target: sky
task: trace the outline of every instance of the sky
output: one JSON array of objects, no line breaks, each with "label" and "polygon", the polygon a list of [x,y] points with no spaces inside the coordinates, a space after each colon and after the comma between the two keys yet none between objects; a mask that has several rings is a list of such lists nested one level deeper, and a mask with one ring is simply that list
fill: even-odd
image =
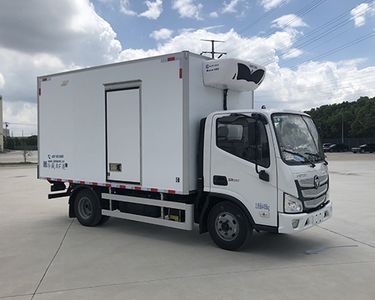
[{"label": "sky", "polygon": [[260,88],[255,91],[255,107],[305,110],[322,105],[356,100],[360,96],[375,97],[375,0],[248,0],[137,0],[0,0],[0,93],[3,97],[4,121],[15,136],[37,134],[36,77],[69,70],[186,50],[197,53],[210,50],[211,45],[201,39],[213,39],[224,41],[216,44],[216,51],[228,52],[225,57],[234,57],[266,66],[266,77]]}]

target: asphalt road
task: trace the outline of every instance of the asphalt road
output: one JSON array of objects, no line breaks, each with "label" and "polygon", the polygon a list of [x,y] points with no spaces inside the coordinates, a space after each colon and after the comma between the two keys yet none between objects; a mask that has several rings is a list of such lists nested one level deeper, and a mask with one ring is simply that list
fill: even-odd
[{"label": "asphalt road", "polygon": [[76,220],[67,218],[67,201],[63,199],[47,200],[49,185],[44,181],[36,180],[36,167],[0,167],[0,299],[184,299],[375,299],[375,155],[329,154],[331,193],[334,205],[334,217],[317,227],[296,235],[280,235],[265,233],[255,233],[251,242],[243,252],[228,252],[215,247],[207,234],[199,235],[197,231],[188,232],[129,221],[112,219],[102,227],[91,228],[83,227]]}]

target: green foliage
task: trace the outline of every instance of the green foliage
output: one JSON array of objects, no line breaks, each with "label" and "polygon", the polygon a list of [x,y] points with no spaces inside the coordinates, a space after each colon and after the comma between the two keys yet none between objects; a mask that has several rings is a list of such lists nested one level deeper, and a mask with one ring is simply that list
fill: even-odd
[{"label": "green foliage", "polygon": [[375,137],[375,98],[364,97],[360,97],[356,102],[344,102],[339,104],[325,105],[305,112],[310,115],[314,121],[323,140],[324,139],[337,138],[341,136],[342,121],[344,125],[344,136],[348,138],[371,138]]},{"label": "green foliage", "polygon": [[33,136],[25,137],[4,137],[4,147],[5,149],[14,150],[36,150],[37,148],[37,137],[38,136],[34,135]]}]

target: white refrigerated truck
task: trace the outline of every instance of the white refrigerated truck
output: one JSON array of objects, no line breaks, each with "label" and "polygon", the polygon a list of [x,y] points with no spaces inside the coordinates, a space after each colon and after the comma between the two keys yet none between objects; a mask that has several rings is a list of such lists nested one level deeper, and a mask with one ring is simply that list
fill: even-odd
[{"label": "white refrigerated truck", "polygon": [[319,136],[311,118],[304,113],[293,111],[254,109],[254,91],[263,81],[265,70],[259,65],[236,59],[212,60],[183,50],[178,53],[118,63],[38,77],[38,121],[39,155],[38,178],[47,179],[51,184],[50,198],[69,197],[69,216],[77,218],[82,225],[93,226],[103,223],[111,216],[192,231],[194,223],[198,224],[200,233],[209,232],[214,242],[222,248],[232,250],[240,248],[253,230],[289,233],[302,231],[331,217],[332,208],[329,196],[329,176]]}]

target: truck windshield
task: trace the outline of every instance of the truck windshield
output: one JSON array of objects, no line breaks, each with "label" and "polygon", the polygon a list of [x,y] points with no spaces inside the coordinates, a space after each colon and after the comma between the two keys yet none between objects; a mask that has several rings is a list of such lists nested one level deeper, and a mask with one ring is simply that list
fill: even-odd
[{"label": "truck windshield", "polygon": [[274,114],[272,118],[282,158],[286,163],[293,164],[304,164],[309,163],[313,165],[314,162],[324,161],[324,155],[323,151],[317,130],[311,118],[303,115],[293,114]]}]

